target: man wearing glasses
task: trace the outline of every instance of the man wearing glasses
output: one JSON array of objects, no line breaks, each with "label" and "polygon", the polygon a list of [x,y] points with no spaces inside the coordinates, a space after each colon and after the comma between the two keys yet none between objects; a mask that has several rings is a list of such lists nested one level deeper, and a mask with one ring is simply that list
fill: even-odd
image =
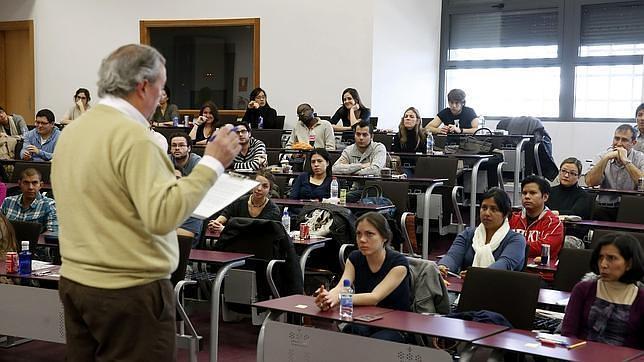
[{"label": "man wearing glasses", "polygon": [[560,184],[552,188],[549,199],[546,202],[546,206],[555,212],[561,215],[575,215],[585,219],[589,219],[591,215],[592,205],[592,200],[586,192],[580,187],[578,183],[582,170],[582,162],[575,157],[571,157],[566,159],[560,164],[559,177]]},{"label": "man wearing glasses", "polygon": [[239,138],[239,143],[241,146],[241,151],[235,158],[233,162],[233,168],[236,170],[250,170],[255,171],[267,166],[267,153],[265,144],[261,141],[252,137],[249,124],[242,121],[243,122],[235,122],[234,125]]},{"label": "man wearing glasses", "polygon": [[[633,148],[636,144],[636,130],[630,124],[622,124],[615,131],[611,147],[606,151],[598,155],[594,162],[594,165],[585,176],[587,186],[599,186],[603,189],[635,190],[638,181],[644,174],[644,153]],[[620,203],[620,196],[612,193],[598,195],[593,215],[594,220],[615,221]]]},{"label": "man wearing glasses", "polygon": [[183,133],[174,133],[170,139],[170,154],[171,160],[176,170],[180,172],[180,176],[187,176],[202,158],[198,155],[191,153],[191,140],[187,134]]},{"label": "man wearing glasses", "polygon": [[35,125],[35,129],[27,132],[24,137],[24,143],[20,155],[23,160],[42,161],[50,161],[52,157],[60,132],[60,131],[55,125],[55,117],[53,112],[48,109],[42,109],[36,114]]}]

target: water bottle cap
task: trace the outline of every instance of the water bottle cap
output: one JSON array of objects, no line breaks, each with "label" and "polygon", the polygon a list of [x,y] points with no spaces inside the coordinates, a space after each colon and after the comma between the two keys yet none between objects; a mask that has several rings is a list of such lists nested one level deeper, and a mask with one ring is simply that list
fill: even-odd
[{"label": "water bottle cap", "polygon": [[346,287],[350,287],[351,285],[351,284],[350,280],[346,279],[343,282],[343,286]]},{"label": "water bottle cap", "polygon": [[23,251],[26,247],[26,249],[29,249],[29,243],[31,242],[27,241],[22,241],[21,244]]}]

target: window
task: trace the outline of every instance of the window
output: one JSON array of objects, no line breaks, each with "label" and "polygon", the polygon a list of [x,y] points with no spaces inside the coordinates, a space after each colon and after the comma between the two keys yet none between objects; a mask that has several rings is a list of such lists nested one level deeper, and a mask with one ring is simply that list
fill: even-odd
[{"label": "window", "polygon": [[489,0],[443,0],[443,31],[441,39],[441,108],[446,104],[445,96],[450,89],[460,88],[466,91],[468,104],[487,117],[509,117],[525,115],[562,120],[632,118],[633,111],[642,101],[643,91],[644,21],[644,1],[580,0],[544,0],[537,2],[518,0],[493,1]]},{"label": "window", "polygon": [[244,110],[249,101],[248,96],[251,90],[259,85],[259,19],[235,19],[233,20],[155,21],[141,21],[141,42],[155,47],[166,57],[167,85],[170,90],[170,103],[177,104],[180,109],[198,109],[207,101],[212,101],[222,110]]}]

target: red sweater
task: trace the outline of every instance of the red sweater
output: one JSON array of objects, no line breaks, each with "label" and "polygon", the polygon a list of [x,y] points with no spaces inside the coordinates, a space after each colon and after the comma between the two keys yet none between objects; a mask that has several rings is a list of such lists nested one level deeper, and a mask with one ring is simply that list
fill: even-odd
[{"label": "red sweater", "polygon": [[532,224],[528,225],[525,210],[513,213],[509,222],[510,228],[524,236],[529,247],[529,253],[528,257],[536,257],[541,255],[542,244],[550,244],[550,257],[552,261],[557,260],[559,252],[563,245],[564,235],[564,231],[563,224],[556,215],[546,208]]}]

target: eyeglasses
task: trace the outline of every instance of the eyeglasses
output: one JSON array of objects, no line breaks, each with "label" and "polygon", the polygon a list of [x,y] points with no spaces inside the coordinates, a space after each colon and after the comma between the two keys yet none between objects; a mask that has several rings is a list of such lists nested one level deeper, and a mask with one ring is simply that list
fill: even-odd
[{"label": "eyeglasses", "polygon": [[265,100],[266,98],[266,96],[260,95],[257,96],[253,99],[257,101],[260,100]]},{"label": "eyeglasses", "polygon": [[561,168],[560,172],[562,175],[566,175],[574,177],[578,177],[579,175],[578,173],[574,171],[570,171],[562,169]]},{"label": "eyeglasses", "polygon": [[248,134],[248,130],[244,130],[246,129],[242,130],[238,130],[235,132],[239,135],[241,135]]}]

